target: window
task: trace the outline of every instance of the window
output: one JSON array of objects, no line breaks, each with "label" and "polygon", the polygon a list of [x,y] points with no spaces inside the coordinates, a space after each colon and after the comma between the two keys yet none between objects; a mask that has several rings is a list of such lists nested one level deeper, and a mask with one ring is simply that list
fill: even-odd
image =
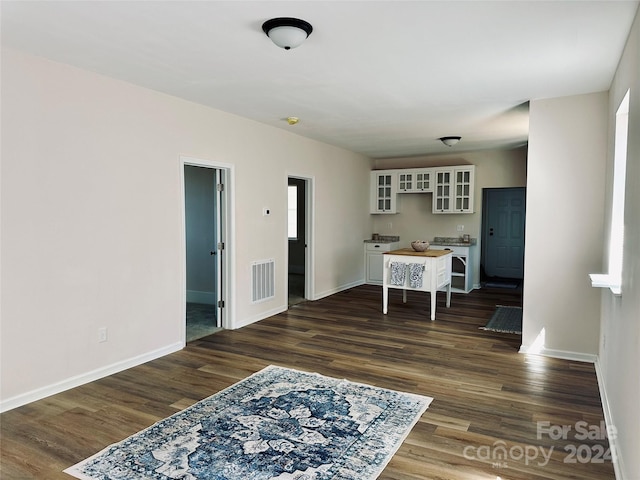
[{"label": "window", "polygon": [[298,238],[297,211],[297,205],[298,187],[295,185],[288,185],[288,238],[294,240]]},{"label": "window", "polygon": [[625,187],[626,173],[628,129],[629,101],[630,91],[627,91],[616,113],[615,124],[614,153],[614,170],[610,235],[608,258],[608,274],[591,274],[592,286],[608,288],[616,295],[620,295],[622,291],[622,278],[624,235]]}]

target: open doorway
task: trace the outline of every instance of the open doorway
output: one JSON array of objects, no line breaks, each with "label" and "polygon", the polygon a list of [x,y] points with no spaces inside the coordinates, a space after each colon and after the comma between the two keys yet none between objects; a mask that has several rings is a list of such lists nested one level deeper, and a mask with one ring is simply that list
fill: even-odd
[{"label": "open doorway", "polygon": [[193,165],[184,163],[184,211],[185,233],[186,329],[186,341],[190,342],[214,333],[222,329],[224,301],[223,295],[224,243],[223,219],[225,170],[201,165]]},{"label": "open doorway", "polygon": [[310,290],[309,281],[309,259],[308,252],[310,232],[310,179],[295,177],[288,177],[288,269],[288,307],[304,302],[307,298]]}]

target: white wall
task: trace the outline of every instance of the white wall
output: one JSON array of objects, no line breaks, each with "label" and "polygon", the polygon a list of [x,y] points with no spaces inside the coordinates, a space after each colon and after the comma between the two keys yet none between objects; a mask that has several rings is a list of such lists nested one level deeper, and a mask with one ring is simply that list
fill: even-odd
[{"label": "white wall", "polygon": [[413,240],[432,240],[435,236],[458,237],[457,225],[464,225],[464,232],[478,239],[475,259],[473,284],[480,285],[480,280],[482,201],[482,192],[483,188],[522,187],[526,186],[527,147],[521,147],[516,149],[461,153],[404,158],[380,159],[374,161],[375,169],[408,168],[415,168],[437,166],[476,165],[476,174],[474,196],[474,214],[451,215],[433,214],[432,209],[433,194],[398,194],[398,214],[372,214],[374,232],[385,235],[400,235],[401,247],[408,247]]},{"label": "white wall", "polygon": [[[278,129],[75,68],[5,49],[2,53],[2,257],[1,354],[2,408],[8,408],[183,347],[184,335],[181,155],[233,165],[235,239],[230,251],[235,261],[233,324],[234,328],[286,309],[286,237],[287,175],[292,174],[314,178],[315,212],[312,245],[315,267],[313,295],[317,298],[363,282],[362,241],[371,232],[367,181],[370,163],[368,158]],[[253,305],[250,300],[250,261],[274,257],[276,263],[277,287],[275,300]],[[97,328],[108,327],[109,342],[97,343]],[[273,211],[270,217],[262,217],[263,206]]]},{"label": "white wall", "polygon": [[554,355],[594,360],[597,353],[599,333],[600,294],[591,288],[588,274],[600,271],[602,265],[605,163],[607,143],[607,108],[608,96],[606,92],[530,102],[530,116],[525,265],[525,277],[523,297],[523,351],[529,350],[543,332],[545,336],[544,352]]},{"label": "white wall", "polygon": [[610,90],[608,109],[609,127],[609,143],[606,176],[607,182],[605,234],[605,246],[603,260],[604,270],[593,273],[606,273],[612,191],[614,122],[616,111],[626,91],[630,88],[630,103],[628,149],[625,196],[625,231],[623,261],[622,297],[614,297],[608,289],[602,289],[602,316],[600,326],[599,370],[606,401],[605,408],[610,423],[616,427],[617,433],[616,441],[619,464],[618,480],[640,480],[640,417],[637,412],[640,402],[640,317],[640,18],[637,14],[623,55]]}]

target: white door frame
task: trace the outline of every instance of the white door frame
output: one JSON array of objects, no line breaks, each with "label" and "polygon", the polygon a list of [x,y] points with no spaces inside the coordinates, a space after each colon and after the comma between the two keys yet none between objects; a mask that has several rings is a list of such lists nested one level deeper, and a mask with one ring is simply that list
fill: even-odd
[{"label": "white door frame", "polygon": [[[221,314],[221,326],[226,329],[232,329],[235,323],[235,307],[236,303],[234,283],[235,275],[235,259],[233,253],[233,245],[235,245],[234,198],[234,165],[215,161],[184,156],[180,156],[179,160],[180,176],[181,220],[181,235],[180,256],[182,275],[182,306],[186,306],[187,291],[186,284],[186,215],[185,192],[185,181],[184,172],[185,166],[195,166],[223,170],[225,179],[225,201],[221,211],[221,236],[219,240],[224,242],[224,251],[219,253],[224,256],[224,266],[221,277],[222,285],[222,296],[218,299],[224,301],[224,307]],[[181,325],[181,342],[186,346],[186,309],[183,309],[183,313]]]},{"label": "white door frame", "polygon": [[[314,232],[314,184],[315,178],[312,176],[291,173],[287,173],[285,179],[285,192],[287,191],[289,178],[293,178],[305,181],[305,238],[306,242],[305,255],[305,299],[311,300],[315,300],[314,291],[314,268],[315,262],[314,247],[315,243]],[[287,254],[286,257],[288,259],[288,250],[289,246],[288,237],[288,225],[285,221],[284,230],[284,236]],[[284,298],[287,303],[288,289],[288,273],[285,277],[286,290],[287,296]],[[288,272],[288,260],[287,261],[286,272]],[[287,210],[285,204],[285,211]]]}]

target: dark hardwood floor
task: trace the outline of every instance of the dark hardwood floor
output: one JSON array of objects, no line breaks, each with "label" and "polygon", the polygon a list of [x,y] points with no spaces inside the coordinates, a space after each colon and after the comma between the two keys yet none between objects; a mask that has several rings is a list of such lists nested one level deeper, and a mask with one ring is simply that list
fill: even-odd
[{"label": "dark hardwood floor", "polygon": [[[466,295],[454,293],[449,310],[444,305],[444,294],[439,294],[435,323],[428,320],[429,295],[410,292],[407,305],[402,303],[400,291],[390,291],[389,315],[381,314],[381,287],[361,286],[315,302],[300,303],[286,312],[235,331],[223,331],[189,344],[186,349],[135,368],[1,414],[1,479],[70,479],[62,470],[112,444],[228,386],[270,364],[293,368],[433,397],[434,400],[379,478],[387,480],[446,479],[615,479],[611,461],[598,462],[609,443],[596,432],[603,418],[594,367],[590,364],[519,354],[520,335],[485,332],[477,328],[486,324],[496,305],[521,305],[521,292],[507,289],[481,289]],[[564,424],[572,427],[566,439],[549,436]],[[576,438],[576,425],[592,430],[591,439]]]}]

